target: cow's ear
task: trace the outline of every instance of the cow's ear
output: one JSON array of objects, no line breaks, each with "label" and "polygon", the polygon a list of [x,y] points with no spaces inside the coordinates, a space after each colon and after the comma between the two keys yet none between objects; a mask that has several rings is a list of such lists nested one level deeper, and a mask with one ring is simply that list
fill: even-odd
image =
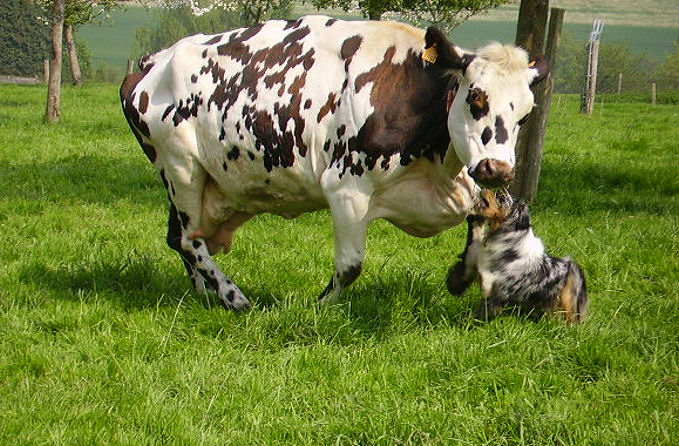
[{"label": "cow's ear", "polygon": [[531,78],[530,85],[531,87],[537,84],[547,77],[549,73],[550,69],[549,63],[545,55],[539,53],[529,64],[529,77]]},{"label": "cow's ear", "polygon": [[428,27],[425,36],[425,49],[422,55],[423,60],[445,69],[461,70],[464,72],[474,58],[474,54],[465,54],[457,47],[449,41],[447,37],[442,31],[435,27]]}]

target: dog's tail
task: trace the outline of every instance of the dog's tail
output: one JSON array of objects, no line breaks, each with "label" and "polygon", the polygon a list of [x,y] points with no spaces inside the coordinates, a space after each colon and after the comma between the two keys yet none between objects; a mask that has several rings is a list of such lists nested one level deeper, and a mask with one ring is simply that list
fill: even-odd
[{"label": "dog's tail", "polygon": [[587,294],[585,278],[582,270],[578,264],[571,258],[567,258],[568,270],[565,284],[560,294],[560,299],[567,322],[582,322],[585,318],[587,314],[589,303],[589,299]]}]

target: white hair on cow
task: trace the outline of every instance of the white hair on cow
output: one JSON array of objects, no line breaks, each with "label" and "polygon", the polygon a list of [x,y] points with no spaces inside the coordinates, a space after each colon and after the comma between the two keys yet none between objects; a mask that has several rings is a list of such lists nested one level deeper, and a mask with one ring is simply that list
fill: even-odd
[{"label": "white hair on cow", "polygon": [[519,72],[528,68],[529,60],[527,52],[521,48],[511,45],[507,45],[496,42],[491,43],[479,49],[477,53],[480,57],[484,59],[496,67],[500,71],[504,71],[508,73]]}]

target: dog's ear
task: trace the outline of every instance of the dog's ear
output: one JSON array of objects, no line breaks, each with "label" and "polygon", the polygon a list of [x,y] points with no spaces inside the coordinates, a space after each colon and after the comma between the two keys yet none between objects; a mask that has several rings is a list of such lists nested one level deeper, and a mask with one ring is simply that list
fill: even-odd
[{"label": "dog's ear", "polygon": [[522,200],[514,202],[513,210],[513,214],[515,214],[515,230],[526,230],[530,228],[530,215],[528,207]]}]

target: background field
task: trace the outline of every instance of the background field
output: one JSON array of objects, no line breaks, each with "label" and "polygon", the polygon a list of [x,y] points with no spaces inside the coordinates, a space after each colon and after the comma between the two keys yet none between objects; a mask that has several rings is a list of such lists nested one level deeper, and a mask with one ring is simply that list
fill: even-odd
[{"label": "background field", "polygon": [[221,309],[214,298],[192,294],[178,256],[165,246],[166,200],[162,185],[130,133],[120,111],[115,85],[96,85],[64,90],[62,125],[43,126],[44,88],[0,85],[0,231],[5,237],[0,249],[0,441],[4,444],[425,444],[657,444],[674,445],[679,437],[679,224],[678,125],[677,107],[608,102],[590,118],[577,114],[578,98],[558,96],[554,99],[538,202],[532,209],[536,229],[554,255],[574,255],[586,271],[592,301],[590,318],[582,325],[570,327],[552,318],[535,323],[510,314],[486,325],[474,326],[470,314],[480,296],[477,288],[461,299],[446,293],[443,278],[464,244],[465,230],[460,226],[432,239],[413,239],[382,221],[370,227],[366,271],[337,305],[318,307],[315,300],[332,270],[332,237],[328,212],[305,215],[293,222],[266,215],[247,224],[238,235],[233,253],[218,260],[255,303],[253,311],[238,315]]},{"label": "background field", "polygon": [[[635,52],[646,55],[660,62],[665,55],[675,52],[674,42],[679,40],[679,6],[673,0],[652,2],[642,8],[644,2],[616,2],[617,8],[590,2],[584,5],[576,0],[552,2],[552,5],[566,8],[564,29],[578,39],[587,40],[591,27],[591,23],[594,18],[603,18],[607,19],[602,41],[606,43],[625,43]],[[80,34],[88,43],[93,53],[95,65],[99,65],[104,63],[118,67],[125,67],[127,59],[139,57],[135,52],[135,29],[140,26],[149,26],[155,17],[153,12],[140,7],[130,6],[124,11],[112,12],[112,23],[107,25],[89,25],[81,27]],[[486,15],[479,16],[457,28],[451,36],[457,44],[471,49],[476,48],[493,40],[504,42],[513,42],[515,37],[517,10],[516,6],[502,8]],[[315,9],[309,6],[296,8],[296,15],[318,13]],[[334,15],[358,18],[339,11],[330,11]]]}]

